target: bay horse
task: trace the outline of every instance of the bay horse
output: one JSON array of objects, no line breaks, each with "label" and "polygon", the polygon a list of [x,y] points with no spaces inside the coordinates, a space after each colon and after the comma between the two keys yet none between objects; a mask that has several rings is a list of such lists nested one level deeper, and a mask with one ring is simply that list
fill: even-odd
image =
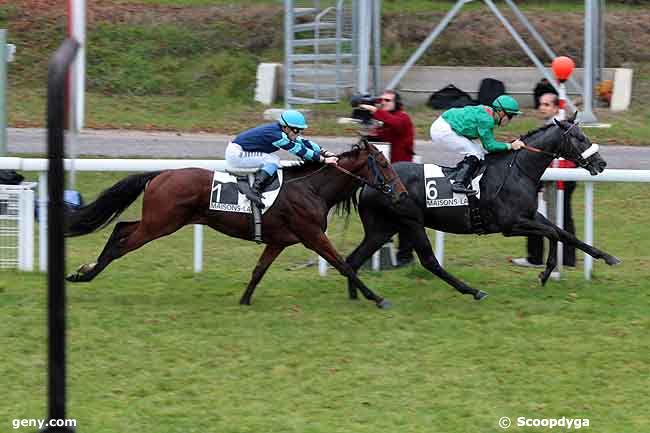
[{"label": "bay horse", "polygon": [[[521,138],[526,144],[525,150],[488,154],[484,162],[486,167],[480,182],[480,202],[478,208],[483,221],[483,234],[500,233],[507,237],[536,235],[545,237],[551,242],[545,269],[538,275],[543,286],[555,267],[558,241],[574,246],[597,259],[603,259],[609,266],[620,263],[619,259],[579,240],[572,234],[559,228],[537,211],[537,193],[541,177],[553,159],[560,156],[572,161],[595,176],[605,169],[606,163],[597,151],[597,147],[583,134],[575,120],[575,114],[571,120],[552,123],[530,132]],[[356,271],[370,256],[396,233],[411,240],[422,266],[455,288],[462,294],[471,294],[477,301],[488,295],[483,291],[474,289],[450,274],[437,262],[424,227],[457,234],[470,234],[475,233],[469,206],[441,207],[426,207],[424,170],[422,164],[400,162],[394,165],[395,170],[401,178],[409,193],[408,198],[398,204],[391,203],[370,189],[365,188],[361,191],[358,208],[365,234],[362,242],[345,260]],[[357,299],[357,293],[352,283],[348,285],[350,299]],[[451,173],[451,169],[447,169],[447,179]]]},{"label": "bay horse", "polygon": [[[348,213],[355,192],[362,184],[378,191],[390,201],[397,203],[407,195],[405,188],[389,162],[377,148],[362,138],[351,150],[340,154],[337,166],[308,162],[283,169],[284,181],[276,200],[262,218],[262,241],[266,246],[254,269],[249,283],[240,300],[240,304],[250,305],[254,290],[270,265],[286,247],[299,243],[316,252],[360,289],[366,298],[374,302],[380,308],[387,308],[390,303],[370,290],[356,275],[352,269],[337,252],[326,235],[328,210],[337,204],[347,202]],[[185,168],[130,175],[102,192],[95,201],[72,212],[67,216],[66,237],[81,236],[102,228],[119,216],[144,191],[141,220],[137,221],[124,221],[118,222],[96,262],[81,266],[75,273],[68,275],[67,280],[73,282],[87,282],[93,279],[113,261],[157,238],[169,235],[188,224],[201,224],[236,238],[252,240],[250,214],[209,210],[213,171],[197,168]]]}]

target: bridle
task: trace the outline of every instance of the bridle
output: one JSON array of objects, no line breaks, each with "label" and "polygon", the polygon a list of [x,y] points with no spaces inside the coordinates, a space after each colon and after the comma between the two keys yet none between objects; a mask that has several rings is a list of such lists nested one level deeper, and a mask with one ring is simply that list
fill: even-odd
[{"label": "bridle", "polygon": [[[562,143],[563,147],[569,147],[571,150],[567,154],[568,158],[575,162],[580,168],[585,168],[589,165],[588,158],[598,152],[599,148],[598,144],[592,143],[590,147],[580,153],[571,146],[564,146],[567,144],[569,135],[571,131],[578,123],[574,123],[562,133]],[[528,145],[524,145],[523,149],[534,153],[538,153],[550,156],[554,159],[560,156],[560,152],[559,151],[552,153]]]},{"label": "bridle", "polygon": [[[362,184],[377,190],[387,195],[389,195],[393,193],[395,181],[399,180],[399,176],[397,175],[390,179],[386,179],[379,168],[375,155],[381,151],[377,150],[369,150],[369,155],[367,159],[368,167],[373,175],[373,183],[369,182],[365,179],[338,165],[333,166],[338,170],[347,175],[355,179]],[[357,148],[362,149],[361,143],[365,143],[365,147],[368,148],[368,143],[366,139],[362,138],[359,143],[355,144],[352,149]]]},{"label": "bridle", "polygon": [[[587,159],[597,152],[599,148],[598,144],[592,142],[592,145],[587,149],[580,153],[578,153],[571,145],[572,153],[567,152],[567,156],[582,168],[586,168],[589,163]],[[508,170],[501,184],[494,195],[492,199],[494,199],[498,196],[506,182],[510,174],[511,169],[514,165],[527,177],[535,181],[520,165],[517,161],[518,152],[515,152],[512,159],[508,165]],[[556,160],[560,155],[560,151],[550,152],[525,144],[522,148],[530,152],[549,156]],[[578,124],[574,123],[562,133],[562,147],[568,147],[566,145],[570,132]],[[523,141],[524,136],[520,136],[520,140]]]}]

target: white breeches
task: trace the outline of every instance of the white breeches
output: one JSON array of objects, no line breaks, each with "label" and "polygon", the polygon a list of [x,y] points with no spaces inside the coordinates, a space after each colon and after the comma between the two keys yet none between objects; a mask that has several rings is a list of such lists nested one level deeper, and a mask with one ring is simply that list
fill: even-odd
[{"label": "white breeches", "polygon": [[260,152],[247,152],[242,149],[240,145],[230,142],[227,147],[225,153],[225,158],[228,164],[233,167],[248,168],[254,168],[261,167],[268,163],[275,164],[278,168],[280,165],[280,159],[279,155]]},{"label": "white breeches", "polygon": [[440,116],[431,124],[430,133],[432,142],[435,147],[444,149],[450,152],[457,153],[463,156],[473,155],[477,157],[481,160],[484,159],[484,155],[487,153],[480,142],[469,139],[454,132],[448,122]]}]

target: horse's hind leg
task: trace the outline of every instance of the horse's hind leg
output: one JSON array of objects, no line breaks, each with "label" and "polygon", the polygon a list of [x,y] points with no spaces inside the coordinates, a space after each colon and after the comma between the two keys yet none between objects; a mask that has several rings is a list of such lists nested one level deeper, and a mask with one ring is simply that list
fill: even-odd
[{"label": "horse's hind leg", "polygon": [[423,266],[432,273],[453,287],[462,294],[467,294],[472,295],[475,300],[480,300],[484,298],[488,295],[486,292],[472,288],[446,271],[439,263],[434,254],[425,230],[421,224],[413,224],[407,229],[410,234],[413,241],[414,247],[420,261]]},{"label": "horse's hind leg", "polygon": [[72,282],[86,282],[90,281],[102,271],[111,261],[120,256],[119,253],[120,244],[135,231],[140,221],[134,221],[130,222],[118,222],[109,238],[96,262],[80,266],[76,272],[67,276],[66,279]]},{"label": "horse's hind leg", "polygon": [[[367,231],[361,244],[346,258],[346,262],[352,269],[356,273],[361,266],[384,244],[385,244],[396,231]],[[348,291],[350,299],[358,299],[357,290],[356,286],[351,279],[348,279]]]},{"label": "horse's hind leg", "polygon": [[76,273],[68,276],[67,280],[73,282],[85,282],[90,281],[95,277],[109,264],[116,259],[121,257],[153,240],[173,233],[185,225],[188,220],[190,215],[183,215],[175,214],[172,219],[167,213],[167,219],[148,219],[149,224],[145,224],[145,212],[143,212],[143,220],[138,222],[118,223],[115,228],[96,264],[86,265],[82,266]]},{"label": "horse's hind leg", "polygon": [[240,304],[245,305],[251,305],[251,298],[257,285],[269,267],[282,251],[285,247],[276,245],[267,245],[262,254],[252,274],[252,277],[245,291],[240,300]]},{"label": "horse's hind leg", "polygon": [[602,259],[609,265],[615,265],[621,263],[621,260],[616,257],[585,243],[569,232],[556,226],[542,215],[537,212],[535,220],[555,227],[560,241],[567,245],[575,246],[577,248],[597,259]]},{"label": "horse's hind leg", "polygon": [[344,276],[348,278],[362,293],[366,299],[374,301],[378,308],[386,308],[390,307],[390,303],[370,290],[357,276],[351,266],[342,259],[333,246],[323,231],[321,231],[307,236],[303,235],[300,236],[302,243],[308,248],[314,251],[326,260],[331,265]]}]

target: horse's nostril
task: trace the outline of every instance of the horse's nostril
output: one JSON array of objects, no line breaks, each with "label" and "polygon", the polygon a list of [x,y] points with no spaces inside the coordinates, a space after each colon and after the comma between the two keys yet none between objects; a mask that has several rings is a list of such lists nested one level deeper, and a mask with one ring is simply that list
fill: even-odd
[{"label": "horse's nostril", "polygon": [[400,202],[402,200],[405,200],[408,196],[408,192],[405,191],[405,192],[400,193],[399,198]]}]

